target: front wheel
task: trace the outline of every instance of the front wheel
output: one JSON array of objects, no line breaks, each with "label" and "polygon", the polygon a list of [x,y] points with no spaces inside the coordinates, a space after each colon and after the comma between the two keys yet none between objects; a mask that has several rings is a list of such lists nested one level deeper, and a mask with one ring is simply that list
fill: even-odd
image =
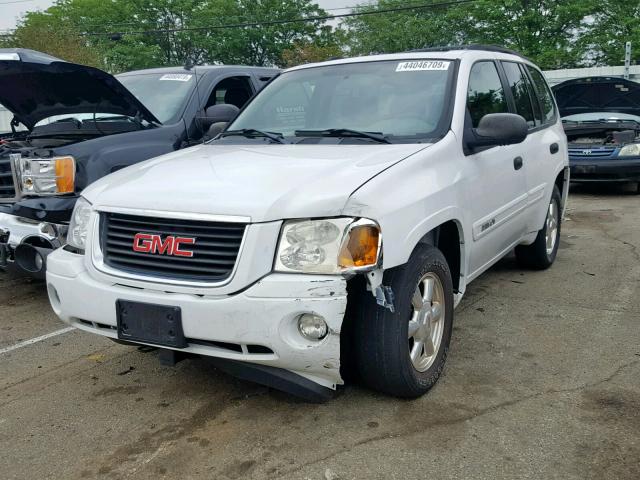
[{"label": "front wheel", "polygon": [[539,230],[535,241],[530,245],[521,245],[515,248],[516,258],[519,264],[524,267],[533,269],[542,270],[550,267],[554,262],[557,255],[560,240],[561,222],[561,196],[558,187],[554,186],[552,196],[548,207],[547,214],[543,228]]},{"label": "front wheel", "polygon": [[451,338],[453,319],[453,291],[450,270],[442,253],[433,246],[422,245],[417,247],[407,264],[385,272],[384,283],[392,288],[395,296],[395,312],[377,305],[370,292],[362,292],[354,325],[354,344],[359,374],[366,385],[373,389],[396,396],[413,398],[423,395],[434,385],[440,376],[445,363]]}]

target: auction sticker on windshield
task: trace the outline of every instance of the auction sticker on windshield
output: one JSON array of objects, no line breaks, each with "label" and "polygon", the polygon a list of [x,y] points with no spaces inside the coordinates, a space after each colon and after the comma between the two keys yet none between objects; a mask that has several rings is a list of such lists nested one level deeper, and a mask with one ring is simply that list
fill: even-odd
[{"label": "auction sticker on windshield", "polygon": [[192,77],[192,75],[188,74],[165,74],[158,80],[165,81],[174,81],[189,82]]},{"label": "auction sticker on windshield", "polygon": [[411,61],[401,62],[397,65],[396,72],[419,71],[436,71],[447,70],[451,62],[447,61],[421,60],[423,61]]}]

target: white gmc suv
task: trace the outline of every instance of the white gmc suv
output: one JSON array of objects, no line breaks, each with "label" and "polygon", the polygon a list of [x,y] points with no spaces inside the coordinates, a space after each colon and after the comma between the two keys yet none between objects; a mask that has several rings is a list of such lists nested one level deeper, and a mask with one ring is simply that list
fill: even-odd
[{"label": "white gmc suv", "polygon": [[293,68],[274,79],[238,114],[236,107],[219,105],[206,114],[229,124],[213,126],[214,141],[131,166],[92,184],[77,203],[69,229],[68,244],[49,256],[47,275],[49,297],[56,315],[72,326],[126,343],[157,346],[165,363],[187,354],[208,356],[223,370],[315,400],[327,399],[348,371],[371,388],[402,397],[417,397],[430,389],[441,374],[450,344],[454,311],[468,284],[513,249],[521,265],[541,270],[550,266],[556,257],[569,177],[566,140],[554,99],[539,69],[516,53],[493,47],[468,46],[339,60]]}]

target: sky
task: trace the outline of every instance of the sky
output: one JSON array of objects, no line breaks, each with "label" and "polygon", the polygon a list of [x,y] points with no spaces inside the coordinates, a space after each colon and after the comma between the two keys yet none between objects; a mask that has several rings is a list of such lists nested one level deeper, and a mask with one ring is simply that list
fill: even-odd
[{"label": "sky", "polygon": [[[24,12],[35,10],[44,10],[53,4],[54,0],[0,0],[0,30],[11,29],[15,27],[17,21]],[[322,8],[329,9],[355,5],[359,3],[371,3],[366,0],[315,0]],[[347,13],[345,10],[330,12],[336,14],[343,13]]]}]

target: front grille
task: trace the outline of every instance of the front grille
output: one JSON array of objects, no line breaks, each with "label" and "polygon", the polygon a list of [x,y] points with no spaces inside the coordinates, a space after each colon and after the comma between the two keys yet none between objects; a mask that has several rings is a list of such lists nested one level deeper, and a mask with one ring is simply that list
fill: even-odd
[{"label": "front grille", "polygon": [[606,158],[611,156],[615,151],[617,147],[606,147],[590,148],[586,147],[582,148],[574,147],[569,149],[569,156],[575,158]]},{"label": "front grille", "polygon": [[[114,269],[135,274],[170,279],[204,282],[222,282],[230,276],[235,266],[246,227],[243,223],[214,222],[139,216],[111,213],[101,213],[101,245],[105,264]],[[182,249],[194,252],[192,257],[170,255],[165,252],[145,253],[133,251],[134,238],[137,233],[156,235],[164,242],[168,236],[194,238],[196,242]]]},{"label": "front grille", "polygon": [[16,191],[14,183],[13,174],[11,164],[11,159],[8,157],[0,158],[0,199],[13,199],[16,195]]}]

